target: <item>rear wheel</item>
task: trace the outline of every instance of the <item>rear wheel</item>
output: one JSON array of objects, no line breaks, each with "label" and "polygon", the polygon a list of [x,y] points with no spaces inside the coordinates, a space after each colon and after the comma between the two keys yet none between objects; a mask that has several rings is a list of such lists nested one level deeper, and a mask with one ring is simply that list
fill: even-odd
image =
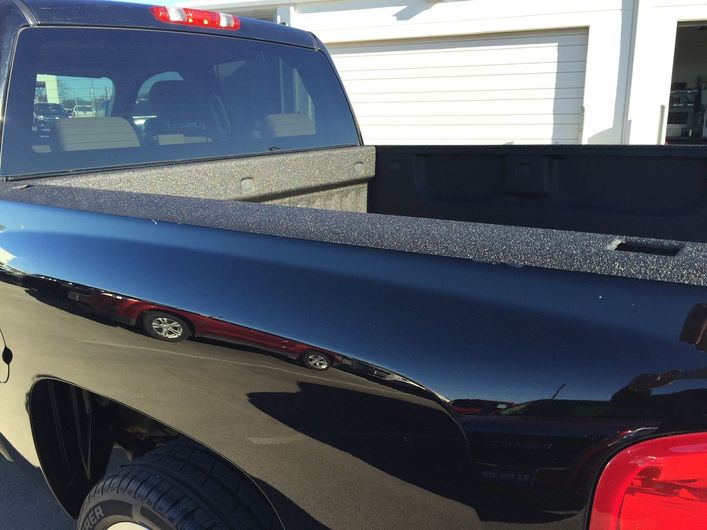
[{"label": "rear wheel", "polygon": [[190,335],[190,329],[188,325],[184,320],[169,313],[158,311],[150,311],[143,314],[141,318],[141,325],[146,334],[157,339],[172,342],[179,342],[187,339]]},{"label": "rear wheel", "polygon": [[311,369],[321,371],[326,370],[331,367],[331,362],[330,358],[326,355],[322,353],[315,351],[305,352],[301,357],[301,361],[304,366]]},{"label": "rear wheel", "polygon": [[99,481],[85,499],[78,519],[77,530],[236,530],[247,529],[268,530],[281,528],[279,521],[267,500],[247,476],[208,451],[189,441],[180,439],[155,450]]}]

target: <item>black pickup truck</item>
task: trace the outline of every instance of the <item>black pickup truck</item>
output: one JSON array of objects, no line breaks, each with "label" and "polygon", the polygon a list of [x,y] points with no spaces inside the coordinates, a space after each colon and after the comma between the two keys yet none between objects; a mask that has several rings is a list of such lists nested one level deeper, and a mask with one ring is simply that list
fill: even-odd
[{"label": "black pickup truck", "polygon": [[[349,102],[327,51],[316,37],[304,31],[209,11],[75,0],[0,0],[0,106],[3,110],[0,166],[0,455],[41,470],[56,499],[83,529],[432,529],[695,530],[707,528],[707,150],[686,146],[364,146]],[[38,104],[61,106],[55,120],[37,120]]]}]

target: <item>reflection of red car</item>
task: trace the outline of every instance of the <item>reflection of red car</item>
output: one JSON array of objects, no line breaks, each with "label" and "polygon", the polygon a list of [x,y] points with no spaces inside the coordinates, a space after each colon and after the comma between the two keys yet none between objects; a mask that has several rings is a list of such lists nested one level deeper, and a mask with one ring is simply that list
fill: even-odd
[{"label": "reflection of red car", "polygon": [[514,405],[513,403],[475,399],[458,399],[450,402],[450,407],[455,414],[462,415],[489,415],[496,414]]},{"label": "reflection of red car", "polygon": [[341,355],[316,349],[311,346],[284,338],[193,313],[159,306],[138,300],[101,291],[72,288],[68,291],[68,298],[88,308],[93,312],[101,316],[142,329],[147,335],[160,340],[171,342],[179,342],[191,337],[199,337],[210,338],[249,345],[297,359],[306,367],[317,370],[325,370],[335,363],[340,363],[342,359]]}]

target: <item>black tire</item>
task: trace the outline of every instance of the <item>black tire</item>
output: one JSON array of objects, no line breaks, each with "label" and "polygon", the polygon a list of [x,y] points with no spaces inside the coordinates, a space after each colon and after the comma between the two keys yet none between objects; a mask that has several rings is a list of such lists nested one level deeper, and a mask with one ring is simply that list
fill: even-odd
[{"label": "black tire", "polygon": [[300,358],[301,363],[306,367],[313,370],[323,371],[329,369],[331,366],[331,359],[325,354],[315,351],[304,352]]},{"label": "black tire", "polygon": [[172,314],[159,311],[148,311],[143,314],[140,320],[140,324],[143,330],[147,335],[157,339],[169,342],[180,342],[188,339],[191,334],[190,326],[186,321]]},{"label": "black tire", "polygon": [[190,441],[179,439],[151,452],[105,477],[94,486],[85,499],[78,518],[77,530],[104,530],[120,522],[132,522],[153,530],[243,530],[247,529],[268,530],[281,529],[282,526],[268,501],[248,477],[213,454]]}]

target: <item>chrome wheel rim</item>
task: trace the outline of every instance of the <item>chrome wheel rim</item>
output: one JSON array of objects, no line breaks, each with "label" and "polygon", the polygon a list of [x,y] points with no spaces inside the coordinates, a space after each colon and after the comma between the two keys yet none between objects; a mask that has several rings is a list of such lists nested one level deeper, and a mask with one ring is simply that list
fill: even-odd
[{"label": "chrome wheel rim", "polygon": [[133,522],[120,522],[110,526],[107,530],[150,530],[146,527]]},{"label": "chrome wheel rim", "polygon": [[317,353],[313,353],[307,355],[306,361],[308,365],[314,368],[322,370],[327,368],[329,364],[328,358],[325,355]]},{"label": "chrome wheel rim", "polygon": [[158,317],[153,320],[151,324],[153,330],[160,336],[170,339],[175,339],[179,337],[183,334],[184,330],[182,326],[178,321],[165,317]]}]

